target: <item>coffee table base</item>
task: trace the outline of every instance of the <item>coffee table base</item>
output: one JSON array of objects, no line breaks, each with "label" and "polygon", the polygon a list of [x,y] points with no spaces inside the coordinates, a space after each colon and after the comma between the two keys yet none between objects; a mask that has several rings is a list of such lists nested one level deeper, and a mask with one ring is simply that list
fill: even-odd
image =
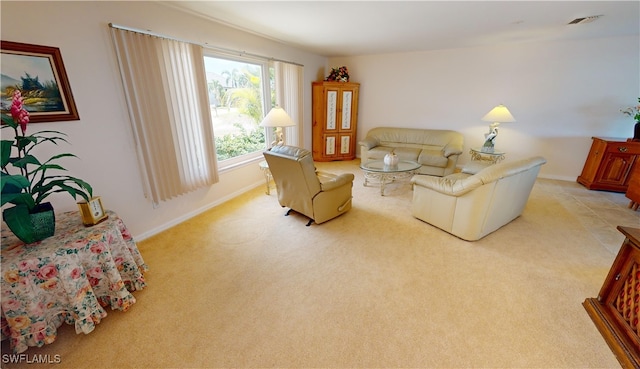
[{"label": "coffee table base", "polygon": [[398,180],[409,178],[413,176],[414,172],[415,171],[393,173],[373,172],[368,171],[364,170],[364,181],[363,186],[367,187],[366,186],[372,181],[376,182],[380,184],[380,193],[383,197],[386,184],[388,184]]}]

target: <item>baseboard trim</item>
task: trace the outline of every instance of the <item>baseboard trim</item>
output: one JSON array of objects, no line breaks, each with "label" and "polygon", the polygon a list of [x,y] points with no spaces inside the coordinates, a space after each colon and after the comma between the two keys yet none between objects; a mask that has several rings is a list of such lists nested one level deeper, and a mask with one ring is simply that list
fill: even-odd
[{"label": "baseboard trim", "polygon": [[134,235],[133,237],[136,242],[144,240],[173,227],[206,211],[245,193],[259,186],[264,186],[264,180],[263,180],[239,189],[207,205],[192,211],[168,222],[160,226],[138,235]]}]

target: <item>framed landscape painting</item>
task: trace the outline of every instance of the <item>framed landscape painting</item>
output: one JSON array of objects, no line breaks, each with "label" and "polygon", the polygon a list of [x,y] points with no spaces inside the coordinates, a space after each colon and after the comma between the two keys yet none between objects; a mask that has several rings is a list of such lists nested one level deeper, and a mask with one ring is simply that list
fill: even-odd
[{"label": "framed landscape painting", "polygon": [[31,123],[46,122],[80,120],[72,94],[59,48],[6,41],[2,40],[1,44],[0,65],[2,65],[0,87],[2,113],[9,113],[13,92],[16,88],[20,90],[24,99],[24,107],[29,113]]}]

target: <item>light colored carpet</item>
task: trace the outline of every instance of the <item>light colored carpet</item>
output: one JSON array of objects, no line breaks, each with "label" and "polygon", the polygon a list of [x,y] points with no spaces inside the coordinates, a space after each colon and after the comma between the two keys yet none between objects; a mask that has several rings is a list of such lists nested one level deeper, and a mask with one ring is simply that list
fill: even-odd
[{"label": "light colored carpet", "polygon": [[[138,243],[150,270],[146,275],[148,288],[134,293],[138,301],[127,313],[112,311],[90,335],[76,335],[71,326],[62,326],[55,344],[27,350],[26,355],[60,355],[62,362],[57,368],[211,368],[215,367],[436,368],[615,368],[620,366],[581,305],[585,298],[596,296],[623,239],[615,225],[640,226],[640,213],[631,211],[623,194],[589,191],[576,183],[538,179],[523,215],[479,242],[465,242],[410,216],[411,189],[407,183],[392,184],[383,198],[376,187],[364,187],[358,162],[316,163],[320,170],[355,173],[353,210],[327,223],[305,227],[307,219],[299,215],[284,216],[286,210],[278,205],[275,190],[267,197],[262,186],[152,238]],[[4,367],[35,367],[25,364]]]}]

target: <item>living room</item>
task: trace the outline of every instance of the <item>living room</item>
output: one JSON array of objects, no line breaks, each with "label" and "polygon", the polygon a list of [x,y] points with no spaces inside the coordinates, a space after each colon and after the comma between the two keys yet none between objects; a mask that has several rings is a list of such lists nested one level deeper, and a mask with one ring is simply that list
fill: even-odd
[{"label": "living room", "polygon": [[[489,47],[332,58],[316,55],[219,24],[156,2],[22,2],[2,1],[2,40],[58,47],[61,52],[80,117],[79,121],[46,123],[46,128],[62,131],[69,135],[70,149],[80,160],[68,160],[68,171],[92,184],[95,194],[101,196],[105,206],[121,215],[136,238],[143,239],[258,185],[263,179],[256,164],[221,173],[220,182],[209,188],[193,192],[155,206],[144,197],[120,75],[108,25],[113,23],[235,50],[245,50],[303,64],[305,77],[304,103],[303,146],[311,149],[311,82],[321,80],[333,66],[349,66],[352,81],[361,83],[358,137],[363,138],[369,128],[384,126],[453,129],[465,135],[465,152],[459,164],[469,160],[468,148],[481,145],[489,124],[480,120],[494,106],[501,103],[508,107],[518,122],[502,125],[498,145],[512,159],[541,154],[549,161],[540,171],[542,177],[574,181],[580,173],[590,147],[592,136],[632,137],[633,121],[619,110],[637,103],[639,70],[637,35],[550,43],[538,42],[499,44]],[[57,210],[74,210],[77,205],[66,196],[61,195],[52,201]],[[21,14],[30,14],[30,26],[25,26]]]},{"label": "living room", "polygon": [[[80,117],[79,121],[39,123],[33,129],[53,129],[67,133],[71,144],[68,149],[81,159],[68,161],[67,170],[93,184],[95,194],[101,196],[105,206],[119,214],[137,240],[146,240],[203,212],[238,197],[264,184],[257,162],[221,173],[220,182],[211,187],[193,192],[155,206],[144,196],[125,98],[108,24],[113,23],[235,50],[241,50],[304,64],[305,85],[304,96],[303,147],[311,148],[311,82],[321,80],[333,66],[349,66],[352,81],[361,83],[358,135],[361,139],[370,128],[381,126],[451,129],[464,133],[465,151],[459,164],[469,161],[468,149],[481,145],[488,126],[480,118],[499,102],[507,105],[518,122],[502,127],[498,143],[511,160],[540,154],[547,159],[539,178],[573,182],[580,173],[591,144],[591,136],[631,137],[634,121],[619,111],[636,103],[640,90],[640,47],[637,28],[635,34],[560,41],[496,42],[486,46],[373,55],[333,56],[318,55],[196,16],[159,2],[60,2],[2,1],[2,40],[60,47]],[[77,209],[76,204],[67,197],[54,197],[54,206],[61,211]],[[625,13],[638,14],[638,2],[618,2]],[[493,366],[490,362],[458,364],[464,366]],[[615,359],[607,358],[598,363],[615,363]],[[275,207],[274,214],[282,210],[273,203],[265,204]],[[230,362],[226,366],[241,366],[242,362]],[[275,360],[273,365],[287,365]],[[332,366],[328,361],[318,366]]]}]

